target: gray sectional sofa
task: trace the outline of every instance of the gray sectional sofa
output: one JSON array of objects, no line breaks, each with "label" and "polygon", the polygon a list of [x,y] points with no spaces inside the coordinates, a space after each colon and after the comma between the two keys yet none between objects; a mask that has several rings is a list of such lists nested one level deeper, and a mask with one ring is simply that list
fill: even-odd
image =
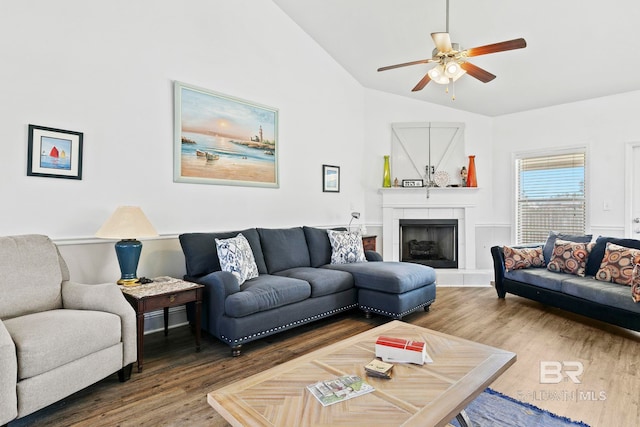
[{"label": "gray sectional sofa", "polygon": [[[509,293],[531,299],[545,304],[636,331],[640,331],[640,303],[633,302],[630,286],[601,281],[594,278],[601,264],[605,252],[606,244],[610,242],[621,246],[640,249],[640,240],[622,239],[601,236],[597,240],[587,259],[585,277],[549,271],[545,268],[529,268],[506,271],[503,246],[495,246],[491,248],[494,265],[495,287],[499,298],[504,298]],[[514,246],[520,248],[526,246]],[[537,245],[526,245],[530,247]]]},{"label": "gray sectional sofa", "polygon": [[[331,264],[332,247],[326,229],[305,226],[282,229],[253,228],[239,231],[216,233],[186,233],[179,236],[186,263],[185,279],[205,285],[202,324],[204,329],[231,347],[233,356],[239,355],[243,344],[357,307],[361,308],[366,314],[377,313],[398,319],[411,312],[420,309],[428,310],[435,297],[435,272],[432,268],[417,264],[397,262],[384,262],[377,252],[366,251],[367,262],[344,264]],[[240,234],[246,237],[254,256],[259,275],[240,286],[236,276],[229,272],[221,270],[215,239],[227,239]]]}]

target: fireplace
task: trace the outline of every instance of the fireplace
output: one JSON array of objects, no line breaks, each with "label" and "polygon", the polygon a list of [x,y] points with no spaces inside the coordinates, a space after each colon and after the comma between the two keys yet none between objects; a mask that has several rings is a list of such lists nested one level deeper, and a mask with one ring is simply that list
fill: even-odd
[{"label": "fireplace", "polygon": [[458,219],[399,219],[400,233],[400,261],[423,264],[435,268],[458,268]]}]

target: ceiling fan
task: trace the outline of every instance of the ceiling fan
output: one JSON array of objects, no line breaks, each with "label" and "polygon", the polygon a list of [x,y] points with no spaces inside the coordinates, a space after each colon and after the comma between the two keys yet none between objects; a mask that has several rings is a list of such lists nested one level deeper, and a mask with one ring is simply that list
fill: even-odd
[{"label": "ceiling fan", "polygon": [[431,58],[382,67],[377,70],[378,72],[402,67],[428,63],[438,63],[435,67],[431,68],[412,90],[413,92],[421,90],[431,81],[440,84],[447,84],[452,83],[466,73],[484,83],[488,82],[496,78],[495,75],[467,61],[468,58],[483,55],[523,48],[527,46],[524,38],[520,38],[487,45],[480,46],[468,49],[462,49],[459,44],[451,42],[449,31],[449,0],[446,0],[446,32],[438,32],[430,33],[435,45]]}]

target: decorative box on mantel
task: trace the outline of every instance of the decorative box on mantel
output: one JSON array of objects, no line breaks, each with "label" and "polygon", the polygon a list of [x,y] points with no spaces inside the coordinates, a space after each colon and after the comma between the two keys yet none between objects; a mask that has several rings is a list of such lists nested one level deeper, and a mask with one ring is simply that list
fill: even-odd
[{"label": "decorative box on mantel", "polygon": [[385,188],[378,190],[382,195],[383,223],[383,258],[388,261],[400,261],[400,220],[445,219],[454,219],[458,221],[458,269],[475,269],[475,226],[476,222],[475,208],[480,188],[460,187],[424,187],[422,188]]}]

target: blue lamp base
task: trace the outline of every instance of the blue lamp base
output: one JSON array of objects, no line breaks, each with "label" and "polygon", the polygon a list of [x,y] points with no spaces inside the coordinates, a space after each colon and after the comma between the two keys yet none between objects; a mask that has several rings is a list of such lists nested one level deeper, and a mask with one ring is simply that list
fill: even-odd
[{"label": "blue lamp base", "polygon": [[117,282],[118,284],[126,286],[138,286],[137,269],[142,247],[142,243],[135,239],[125,239],[115,243],[115,248],[117,257],[121,271],[121,278]]}]

